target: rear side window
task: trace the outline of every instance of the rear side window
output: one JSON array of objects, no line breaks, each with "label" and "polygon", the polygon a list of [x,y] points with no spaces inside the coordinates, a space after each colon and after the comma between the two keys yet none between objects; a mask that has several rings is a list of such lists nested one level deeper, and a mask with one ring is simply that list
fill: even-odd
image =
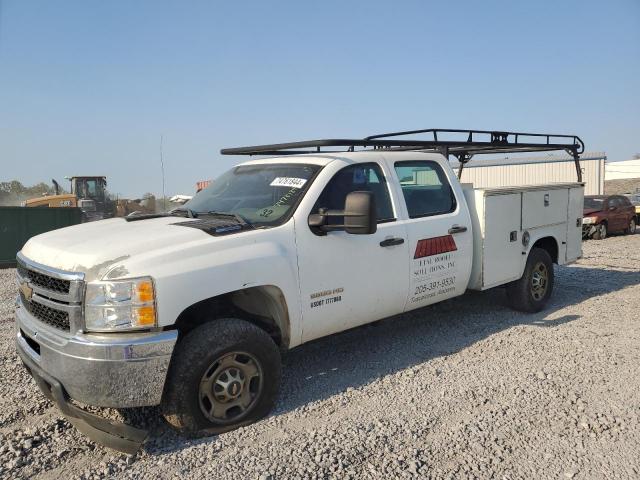
[{"label": "rear side window", "polygon": [[440,166],[436,162],[428,161],[395,162],[395,169],[400,182],[410,219],[441,214],[450,213],[456,209],[456,200],[447,178]]},{"label": "rear side window", "polygon": [[[395,220],[387,184],[379,165],[374,163],[368,163],[345,167],[334,175],[325,188],[315,204],[313,211],[316,214],[321,207],[331,210],[344,210],[346,197],[349,193],[356,191],[371,191],[375,198],[377,223]],[[340,217],[330,217],[329,224],[342,224],[344,219]]]}]

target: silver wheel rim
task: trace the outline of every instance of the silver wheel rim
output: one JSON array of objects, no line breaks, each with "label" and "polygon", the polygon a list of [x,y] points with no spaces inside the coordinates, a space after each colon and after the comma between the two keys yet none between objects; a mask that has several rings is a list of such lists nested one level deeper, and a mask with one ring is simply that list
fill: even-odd
[{"label": "silver wheel rim", "polygon": [[532,275],[531,286],[531,294],[533,298],[537,301],[543,299],[547,291],[548,287],[549,274],[547,266],[542,262],[538,262],[534,267]]},{"label": "silver wheel rim", "polygon": [[605,224],[603,224],[605,223],[601,224],[599,228],[600,238],[603,239],[606,237],[607,233],[607,228]]},{"label": "silver wheel rim", "polygon": [[200,382],[198,398],[201,411],[209,421],[220,424],[236,422],[247,414],[254,406],[262,391],[263,377],[260,365],[253,356],[245,352],[232,352],[223,355],[214,361],[205,372]]},{"label": "silver wheel rim", "polygon": [[634,219],[631,219],[629,226],[629,230],[631,234],[635,233],[636,228],[636,224]]}]

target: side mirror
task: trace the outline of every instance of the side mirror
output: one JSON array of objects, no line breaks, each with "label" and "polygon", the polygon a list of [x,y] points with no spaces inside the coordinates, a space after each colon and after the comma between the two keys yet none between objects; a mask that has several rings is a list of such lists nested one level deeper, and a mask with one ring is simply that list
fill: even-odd
[{"label": "side mirror", "polygon": [[375,199],[372,192],[364,191],[356,191],[348,194],[345,201],[345,213],[344,217],[345,225],[345,231],[350,234],[357,234],[366,235],[375,233],[377,229]]},{"label": "side mirror", "polygon": [[[377,229],[375,199],[372,192],[364,191],[350,192],[346,197],[344,210],[334,210],[320,209],[317,213],[309,215],[308,220],[308,224],[317,234],[322,235],[329,231],[336,230],[343,230],[350,234],[357,234],[364,235],[376,233]],[[328,224],[329,217],[344,217],[344,225],[332,225]]]}]

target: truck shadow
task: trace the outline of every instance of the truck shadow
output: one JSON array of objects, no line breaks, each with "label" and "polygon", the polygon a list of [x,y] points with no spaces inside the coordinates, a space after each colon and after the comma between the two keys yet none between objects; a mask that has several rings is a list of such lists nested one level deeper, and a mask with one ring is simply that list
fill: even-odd
[{"label": "truck shadow", "polygon": [[[425,363],[434,358],[451,355],[498,332],[520,325],[529,325],[542,328],[557,328],[582,317],[571,313],[570,306],[640,283],[640,271],[609,270],[579,266],[556,268],[555,291],[549,306],[544,311],[534,314],[515,312],[508,307],[503,288],[482,292],[468,292],[460,297],[305,344],[287,353],[283,358],[283,376],[280,396],[276,407],[271,415],[278,416],[313,402],[321,401],[351,388],[357,388],[390,374]],[[179,437],[163,424],[157,423],[145,449],[152,455],[183,448],[194,443],[190,441],[180,442]],[[216,441],[213,437],[195,440],[199,442]],[[569,307],[569,311],[561,315],[557,312]]]}]

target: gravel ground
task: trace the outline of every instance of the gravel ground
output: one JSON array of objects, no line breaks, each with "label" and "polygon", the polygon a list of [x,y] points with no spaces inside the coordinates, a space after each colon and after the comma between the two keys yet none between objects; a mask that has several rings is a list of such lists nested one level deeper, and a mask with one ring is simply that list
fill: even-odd
[{"label": "gravel ground", "polygon": [[[640,235],[585,242],[583,259],[573,266],[556,268],[556,292],[547,311],[532,315],[514,313],[505,306],[504,291],[470,293],[461,298],[306,345],[286,355],[282,393],[275,413],[257,424],[216,437],[188,441],[177,436],[159,419],[156,408],[124,413],[132,422],[149,426],[153,433],[144,450],[132,457],[93,444],[76,431],[39,392],[14,353],[13,332],[14,270],[0,270],[0,478],[217,478],[369,478],[394,477],[453,478],[640,478],[640,341],[638,307],[640,296]],[[106,410],[104,415],[122,415]]]}]

